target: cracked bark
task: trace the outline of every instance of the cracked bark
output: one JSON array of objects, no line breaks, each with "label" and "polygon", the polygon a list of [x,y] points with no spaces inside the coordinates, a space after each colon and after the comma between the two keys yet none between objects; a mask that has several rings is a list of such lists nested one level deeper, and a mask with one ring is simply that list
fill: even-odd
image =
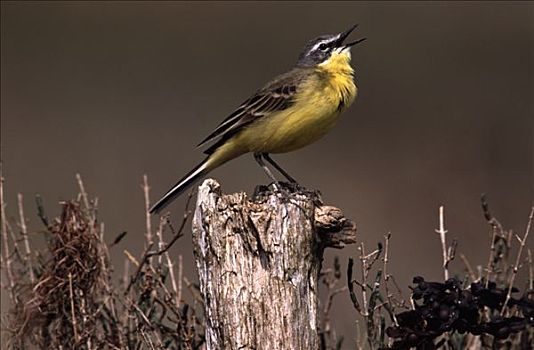
[{"label": "cracked bark", "polygon": [[317,285],[324,247],[340,248],[355,242],[356,228],[353,222],[345,218],[340,210],[334,207],[322,205],[314,193],[299,191],[283,198],[274,194],[265,192],[258,194],[254,200],[249,200],[244,192],[222,196],[219,184],[208,178],[199,188],[196,208],[193,223],[193,235],[194,253],[205,309],[207,350],[230,349],[291,349],[302,350],[319,349]]}]

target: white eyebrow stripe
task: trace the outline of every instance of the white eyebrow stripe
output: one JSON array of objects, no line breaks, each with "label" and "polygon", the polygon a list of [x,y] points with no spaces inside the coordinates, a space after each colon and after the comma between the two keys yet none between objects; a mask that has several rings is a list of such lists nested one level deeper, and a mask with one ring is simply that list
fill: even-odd
[{"label": "white eyebrow stripe", "polygon": [[312,49],[311,51],[315,51],[321,44],[328,43],[332,42],[336,40],[340,37],[340,34],[339,34],[334,37],[329,39],[326,39],[315,44]]}]

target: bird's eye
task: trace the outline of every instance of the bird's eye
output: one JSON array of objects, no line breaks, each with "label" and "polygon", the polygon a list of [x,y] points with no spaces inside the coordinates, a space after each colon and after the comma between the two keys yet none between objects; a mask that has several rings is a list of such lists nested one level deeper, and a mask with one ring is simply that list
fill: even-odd
[{"label": "bird's eye", "polygon": [[323,43],[319,45],[319,49],[322,51],[327,51],[328,49],[328,45],[324,43]]}]

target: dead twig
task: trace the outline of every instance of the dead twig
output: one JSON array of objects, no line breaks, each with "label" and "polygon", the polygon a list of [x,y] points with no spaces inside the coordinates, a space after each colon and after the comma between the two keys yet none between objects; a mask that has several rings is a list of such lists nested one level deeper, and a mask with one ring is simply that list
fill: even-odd
[{"label": "dead twig", "polygon": [[491,227],[492,231],[492,236],[491,240],[490,253],[486,269],[486,276],[485,287],[487,288],[492,275],[494,271],[494,259],[496,248],[497,237],[502,234],[503,228],[499,221],[491,215],[485,194],[482,194],[481,199],[481,203],[484,216],[486,220]]},{"label": "dead twig", "polygon": [[367,280],[368,272],[370,268],[367,264],[367,259],[370,257],[365,255],[365,246],[363,242],[362,242],[359,247],[360,253],[360,258],[362,269],[362,276],[361,289],[363,304],[362,315],[365,317],[369,316],[368,312],[367,303],[367,292],[366,294]]},{"label": "dead twig", "polygon": [[31,249],[28,238],[28,233],[26,223],[26,219],[24,214],[23,203],[23,196],[20,192],[17,197],[18,199],[18,207],[20,224],[21,234],[23,238],[25,250],[25,262],[28,266],[29,276],[32,286],[35,282],[35,277],[33,269]]},{"label": "dead twig", "polygon": [[153,241],[151,223],[150,205],[149,191],[148,180],[147,175],[143,175],[143,182],[142,187],[144,195],[145,207],[145,213],[146,231],[145,235],[146,239],[146,245],[150,245]]},{"label": "dead twig", "polygon": [[529,278],[528,285],[529,290],[533,290],[534,288],[534,278],[533,263],[531,249],[527,249],[528,257],[529,274]]},{"label": "dead twig", "polygon": [[464,254],[460,254],[460,258],[464,264],[471,280],[471,281],[476,282],[477,280],[477,278],[468,260]]},{"label": "dead twig", "polygon": [[531,227],[532,222],[534,217],[534,205],[531,209],[526,229],[523,238],[517,237],[520,243],[519,251],[518,251],[515,263],[511,274],[509,278],[508,284],[508,288],[505,301],[503,304],[501,311],[501,315],[504,315],[506,308],[511,296],[514,282],[516,277],[521,259],[522,252],[526,243]]},{"label": "dead twig", "polygon": [[193,192],[190,193],[186,202],[186,208],[180,226],[177,231],[174,228],[168,217],[166,218],[166,222],[170,229],[173,234],[173,236],[169,243],[164,246],[164,248],[158,251],[153,251],[148,253],[148,258],[154,256],[158,256],[167,252],[179,238],[183,236],[183,231],[191,213],[189,207]]},{"label": "dead twig", "polygon": [[358,299],[354,290],[354,286],[355,282],[353,279],[353,270],[354,260],[351,258],[349,258],[347,269],[347,284],[349,292],[350,297],[354,307],[360,314],[362,311],[361,307],[358,301]]},{"label": "dead twig", "polygon": [[75,344],[79,344],[79,337],[77,327],[77,320],[75,310],[74,295],[72,283],[72,273],[69,273],[68,278],[69,276],[69,293],[70,297],[71,315],[71,320],[74,336]]},{"label": "dead twig", "polygon": [[391,233],[389,233],[384,236],[385,248],[383,262],[384,287],[387,302],[391,311],[391,314],[394,324],[398,326],[398,321],[396,317],[394,312],[395,310],[395,306],[392,301],[392,294],[390,293],[388,283],[391,276],[390,276],[388,272],[389,252],[389,244],[391,236]]},{"label": "dead twig", "polygon": [[2,173],[2,165],[0,162],[0,213],[2,242],[4,247],[3,266],[2,266],[5,270],[8,282],[10,295],[11,295],[11,300],[15,300],[14,289],[15,283],[14,279],[14,275],[12,267],[12,259],[9,247],[10,247],[8,236],[8,228],[6,214],[5,209],[6,205],[4,199],[4,191],[3,193],[4,179]]},{"label": "dead twig", "polygon": [[440,205],[439,210],[439,228],[434,231],[439,234],[441,243],[444,275],[445,280],[449,279],[449,271],[448,267],[451,261],[455,258],[455,254],[457,246],[457,241],[453,240],[452,246],[447,247],[446,236],[447,232],[449,232],[445,229],[444,218],[444,207]]},{"label": "dead twig", "polygon": [[76,175],[76,179],[79,187],[81,196],[83,201],[84,207],[85,205],[86,210],[89,210],[90,208],[88,196],[86,191],[80,174],[78,172]]},{"label": "dead twig", "polygon": [[181,254],[179,254],[178,257],[178,279],[177,290],[176,301],[178,306],[180,305],[182,298],[183,270],[183,258]]}]

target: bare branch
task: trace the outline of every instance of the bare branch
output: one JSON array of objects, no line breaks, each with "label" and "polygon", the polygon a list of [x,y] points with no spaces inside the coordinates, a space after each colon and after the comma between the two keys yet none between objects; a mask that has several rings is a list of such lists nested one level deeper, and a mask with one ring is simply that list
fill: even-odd
[{"label": "bare branch", "polygon": [[449,259],[446,240],[446,236],[447,230],[445,230],[444,219],[444,207],[440,205],[439,210],[439,228],[434,231],[439,234],[441,242],[442,250],[443,267],[444,273],[444,278],[445,280],[449,279],[448,263]]},{"label": "bare branch", "polygon": [[499,221],[490,213],[489,206],[486,199],[486,195],[482,193],[481,199],[481,203],[484,216],[486,220],[491,227],[492,231],[492,236],[491,240],[490,253],[486,269],[486,276],[485,287],[487,288],[492,275],[494,271],[494,262],[496,247],[497,239],[503,232],[503,228]]},{"label": "bare branch", "polygon": [[28,238],[28,235],[26,223],[26,219],[24,214],[23,203],[23,196],[20,192],[18,195],[18,207],[20,224],[21,234],[23,238],[25,250],[25,261],[28,266],[28,270],[31,284],[33,285],[35,282],[35,277],[33,269],[31,249]]},{"label": "bare branch", "polygon": [[183,216],[182,221],[178,230],[175,230],[169,218],[166,216],[166,222],[170,229],[173,234],[172,239],[161,250],[148,252],[147,258],[155,256],[159,256],[167,252],[174,244],[177,240],[183,236],[183,231],[191,213],[189,207],[193,193],[193,191],[191,191],[186,202],[186,204]]},{"label": "bare branch", "polygon": [[183,270],[183,258],[181,254],[178,257],[178,281],[177,292],[176,301],[178,306],[180,305],[182,298]]},{"label": "bare branch", "polygon": [[528,257],[529,275],[529,281],[528,286],[529,284],[529,290],[533,290],[534,288],[534,276],[533,265],[532,254],[531,249],[527,249]]},{"label": "bare branch", "polygon": [[508,289],[505,301],[502,307],[501,311],[501,315],[504,315],[508,303],[510,299],[514,283],[518,270],[521,259],[522,252],[526,243],[531,227],[532,222],[534,218],[534,205],[531,209],[525,233],[523,237],[520,241],[520,245],[519,249],[513,269],[508,282]]},{"label": "bare branch", "polygon": [[147,175],[143,175],[143,182],[142,187],[144,195],[145,205],[145,210],[146,232],[146,245],[149,245],[153,243],[152,231],[151,226],[151,217],[150,210],[149,212],[150,207],[149,188]]},{"label": "bare branch", "polygon": [[392,301],[392,296],[389,290],[388,282],[391,277],[388,272],[389,252],[389,244],[391,236],[391,233],[389,233],[384,236],[385,244],[385,249],[383,261],[384,284],[384,288],[386,296],[387,303],[391,311],[392,318],[395,325],[398,326],[398,321],[394,312],[395,306]]},{"label": "bare branch", "polygon": [[91,209],[90,208],[88,196],[86,191],[80,174],[78,172],[76,175],[76,179],[79,187],[80,193],[82,197],[83,202],[86,209],[87,210]]},{"label": "bare branch", "polygon": [[4,180],[2,173],[2,164],[0,164],[0,213],[2,242],[4,247],[3,266],[5,270],[9,286],[10,296],[11,294],[11,300],[14,300],[14,288],[15,284],[14,280],[14,276],[12,268],[12,259],[9,247],[8,231],[7,220],[5,210],[6,205],[4,199],[4,194],[3,190]]},{"label": "bare branch", "polygon": [[367,303],[367,292],[366,294],[367,279],[368,271],[369,271],[367,263],[367,258],[365,252],[365,246],[363,242],[361,242],[359,247],[360,253],[360,258],[362,269],[362,281],[361,286],[363,305],[362,313],[363,317],[368,316]]}]

